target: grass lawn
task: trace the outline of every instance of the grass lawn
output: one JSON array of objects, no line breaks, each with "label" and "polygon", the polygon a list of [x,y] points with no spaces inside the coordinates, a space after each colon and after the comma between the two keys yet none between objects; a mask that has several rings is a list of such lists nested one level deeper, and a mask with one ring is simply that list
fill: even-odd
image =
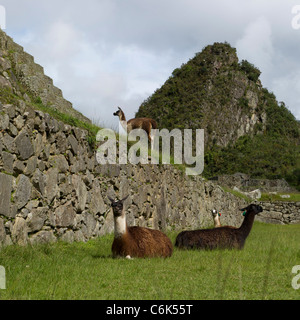
[{"label": "grass lawn", "polygon": [[[294,265],[300,265],[300,225],[269,225],[256,222],[242,251],[228,250],[204,251],[183,251],[175,249],[172,257],[167,259],[111,259],[110,252],[113,236],[111,235],[92,240],[86,243],[78,243],[68,244],[59,242],[54,244],[42,245],[31,247],[10,246],[0,249],[0,265],[4,266],[6,271],[6,290],[0,290],[0,299],[155,299],[185,299],[190,300],[197,299],[300,299],[300,290],[293,289],[291,283],[294,276],[291,271]],[[170,234],[173,243],[177,234],[174,232]]]},{"label": "grass lawn", "polygon": [[[276,194],[264,193],[263,192],[261,198],[258,200],[261,201],[269,201],[273,202],[278,201],[297,202],[300,202],[300,192],[296,193],[282,193]],[[288,195],[291,197],[287,198],[282,198],[281,195]]]}]

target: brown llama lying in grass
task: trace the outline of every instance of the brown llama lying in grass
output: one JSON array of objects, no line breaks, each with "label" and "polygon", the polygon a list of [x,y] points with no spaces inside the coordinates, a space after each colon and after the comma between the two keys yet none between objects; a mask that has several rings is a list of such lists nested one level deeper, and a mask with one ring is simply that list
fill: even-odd
[{"label": "brown llama lying in grass", "polygon": [[219,248],[228,249],[242,249],[249,234],[253,225],[255,215],[263,211],[262,207],[258,205],[252,204],[240,211],[246,211],[244,217],[242,224],[239,228],[235,228],[228,226],[221,227],[210,229],[205,229],[189,231],[184,231],[178,234],[176,239],[175,246],[179,248],[192,249],[215,249]]},{"label": "brown llama lying in grass", "polygon": [[169,238],[163,233],[161,231],[137,226],[127,226],[126,219],[126,214],[123,205],[128,196],[127,196],[121,200],[117,201],[109,198],[112,204],[114,217],[115,233],[114,240],[112,246],[112,253],[114,257],[125,257],[129,258],[136,257],[171,257],[173,250],[173,246]]}]

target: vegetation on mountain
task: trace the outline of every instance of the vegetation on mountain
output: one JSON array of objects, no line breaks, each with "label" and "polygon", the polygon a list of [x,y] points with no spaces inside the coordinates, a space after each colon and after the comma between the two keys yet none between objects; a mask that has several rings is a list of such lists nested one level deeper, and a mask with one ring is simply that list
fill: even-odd
[{"label": "vegetation on mountain", "polygon": [[274,94],[263,88],[259,78],[261,71],[246,60],[238,61],[236,50],[227,43],[216,43],[206,47],[193,58],[179,68],[175,69],[169,79],[147,99],[142,103],[135,117],[152,117],[157,121],[159,128],[166,128],[170,130],[174,128],[185,129],[183,128],[197,129],[201,128],[205,130],[205,165],[204,176],[209,177],[225,173],[229,174],[237,172],[243,172],[258,178],[285,178],[292,184],[300,188],[300,128],[299,123],[283,102],[278,102]]}]

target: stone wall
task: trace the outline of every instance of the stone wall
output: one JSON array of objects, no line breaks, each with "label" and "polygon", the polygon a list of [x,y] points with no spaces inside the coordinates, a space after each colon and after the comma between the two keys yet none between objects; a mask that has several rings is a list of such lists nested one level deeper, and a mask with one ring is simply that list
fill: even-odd
[{"label": "stone wall", "polygon": [[275,202],[258,202],[263,207],[264,211],[258,215],[257,220],[263,222],[267,223],[280,224],[300,224],[300,202],[284,202],[279,201]]},{"label": "stone wall", "polygon": [[126,202],[128,224],[152,227],[164,230],[203,227],[212,225],[211,209],[215,208],[223,213],[221,222],[225,224],[240,225],[242,218],[238,210],[245,205],[244,201],[224,191],[214,183],[205,181],[199,176],[190,178],[170,165],[99,165],[96,160],[95,152],[88,143],[86,130],[72,127],[54,119],[45,113],[26,107],[24,102],[19,101],[19,105],[0,105],[0,244],[8,244],[15,243],[23,245],[41,242],[50,242],[59,239],[66,241],[84,241],[113,231],[113,217],[107,195],[112,197],[130,195]]}]

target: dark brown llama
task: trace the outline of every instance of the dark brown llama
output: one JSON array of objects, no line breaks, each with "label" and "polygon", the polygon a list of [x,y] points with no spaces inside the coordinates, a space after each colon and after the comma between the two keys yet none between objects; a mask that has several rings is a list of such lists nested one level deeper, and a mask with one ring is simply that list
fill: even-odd
[{"label": "dark brown llama", "polygon": [[124,208],[124,202],[128,196],[118,201],[109,198],[112,204],[114,217],[115,233],[114,240],[112,246],[112,251],[113,257],[125,257],[129,258],[136,257],[171,257],[173,250],[173,246],[169,238],[165,234],[158,230],[135,226],[127,226],[126,219],[126,214]]},{"label": "dark brown llama", "polygon": [[227,226],[210,229],[205,229],[189,231],[184,231],[178,234],[176,241],[175,246],[179,248],[192,249],[214,249],[219,248],[234,249],[242,249],[249,234],[253,225],[255,215],[263,211],[262,207],[258,205],[252,204],[240,211],[245,211],[244,219],[242,225],[238,228]]}]

